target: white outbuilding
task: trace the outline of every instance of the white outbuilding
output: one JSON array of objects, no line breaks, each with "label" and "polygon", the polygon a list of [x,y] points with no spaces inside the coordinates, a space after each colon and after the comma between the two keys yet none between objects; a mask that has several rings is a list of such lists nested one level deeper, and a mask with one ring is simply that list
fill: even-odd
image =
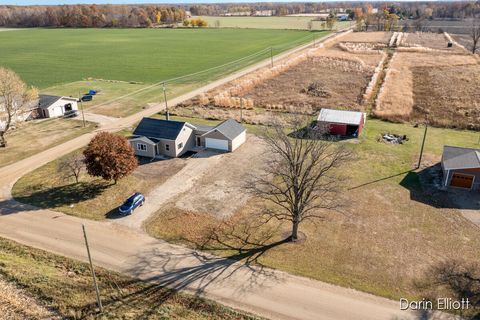
[{"label": "white outbuilding", "polygon": [[47,118],[60,117],[64,115],[65,113],[73,111],[78,110],[78,106],[77,103],[78,99],[70,97],[58,96],[39,94],[38,113],[39,117]]}]

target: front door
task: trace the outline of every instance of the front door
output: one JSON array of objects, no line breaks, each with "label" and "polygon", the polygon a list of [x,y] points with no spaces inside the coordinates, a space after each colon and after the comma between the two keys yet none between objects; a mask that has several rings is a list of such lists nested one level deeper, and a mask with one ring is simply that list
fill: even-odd
[{"label": "front door", "polygon": [[200,137],[196,137],[196,144],[197,146],[201,146],[201,138]]}]

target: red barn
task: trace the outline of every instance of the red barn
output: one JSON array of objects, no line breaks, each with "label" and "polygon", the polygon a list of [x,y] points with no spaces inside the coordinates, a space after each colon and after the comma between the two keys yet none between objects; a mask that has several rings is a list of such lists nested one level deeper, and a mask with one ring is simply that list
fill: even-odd
[{"label": "red barn", "polygon": [[317,126],[321,129],[332,135],[348,136],[352,136],[357,137],[360,135],[365,123],[366,117],[365,113],[354,111],[337,110],[329,109],[322,108],[318,117],[317,122]]}]

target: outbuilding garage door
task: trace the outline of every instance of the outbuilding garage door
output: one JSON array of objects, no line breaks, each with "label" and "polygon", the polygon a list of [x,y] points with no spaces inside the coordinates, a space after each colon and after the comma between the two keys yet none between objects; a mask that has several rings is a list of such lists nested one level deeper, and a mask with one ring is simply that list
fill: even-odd
[{"label": "outbuilding garage door", "polygon": [[468,188],[470,189],[472,187],[473,181],[473,176],[456,173],[454,173],[452,177],[450,185],[455,187]]},{"label": "outbuilding garage door", "polygon": [[205,144],[206,148],[208,148],[222,150],[228,151],[228,141],[226,140],[216,139],[210,138],[206,138],[205,140]]}]

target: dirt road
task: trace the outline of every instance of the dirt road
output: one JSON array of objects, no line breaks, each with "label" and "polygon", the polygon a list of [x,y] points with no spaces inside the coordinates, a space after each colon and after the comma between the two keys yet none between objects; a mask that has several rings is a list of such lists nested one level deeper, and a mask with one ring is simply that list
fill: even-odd
[{"label": "dirt road", "polygon": [[[89,221],[47,210],[41,210],[25,205],[20,204],[11,199],[11,188],[17,179],[38,167],[86,144],[96,132],[82,136],[0,169],[0,235],[28,245],[77,259],[87,260],[81,232],[81,225],[86,224],[94,261],[98,265],[175,288],[195,292],[223,303],[274,319],[313,319],[317,320],[366,319],[416,319],[416,315],[400,311],[396,302],[348,289],[290,275],[282,272],[244,265],[232,259],[214,257],[209,255],[154,239],[142,232],[111,222],[101,222]],[[116,131],[131,126],[143,117],[159,111],[164,107],[159,105],[123,119],[106,124],[101,130]],[[231,80],[263,65],[268,65],[269,61],[266,61],[170,101],[171,105],[192,97]]]}]

